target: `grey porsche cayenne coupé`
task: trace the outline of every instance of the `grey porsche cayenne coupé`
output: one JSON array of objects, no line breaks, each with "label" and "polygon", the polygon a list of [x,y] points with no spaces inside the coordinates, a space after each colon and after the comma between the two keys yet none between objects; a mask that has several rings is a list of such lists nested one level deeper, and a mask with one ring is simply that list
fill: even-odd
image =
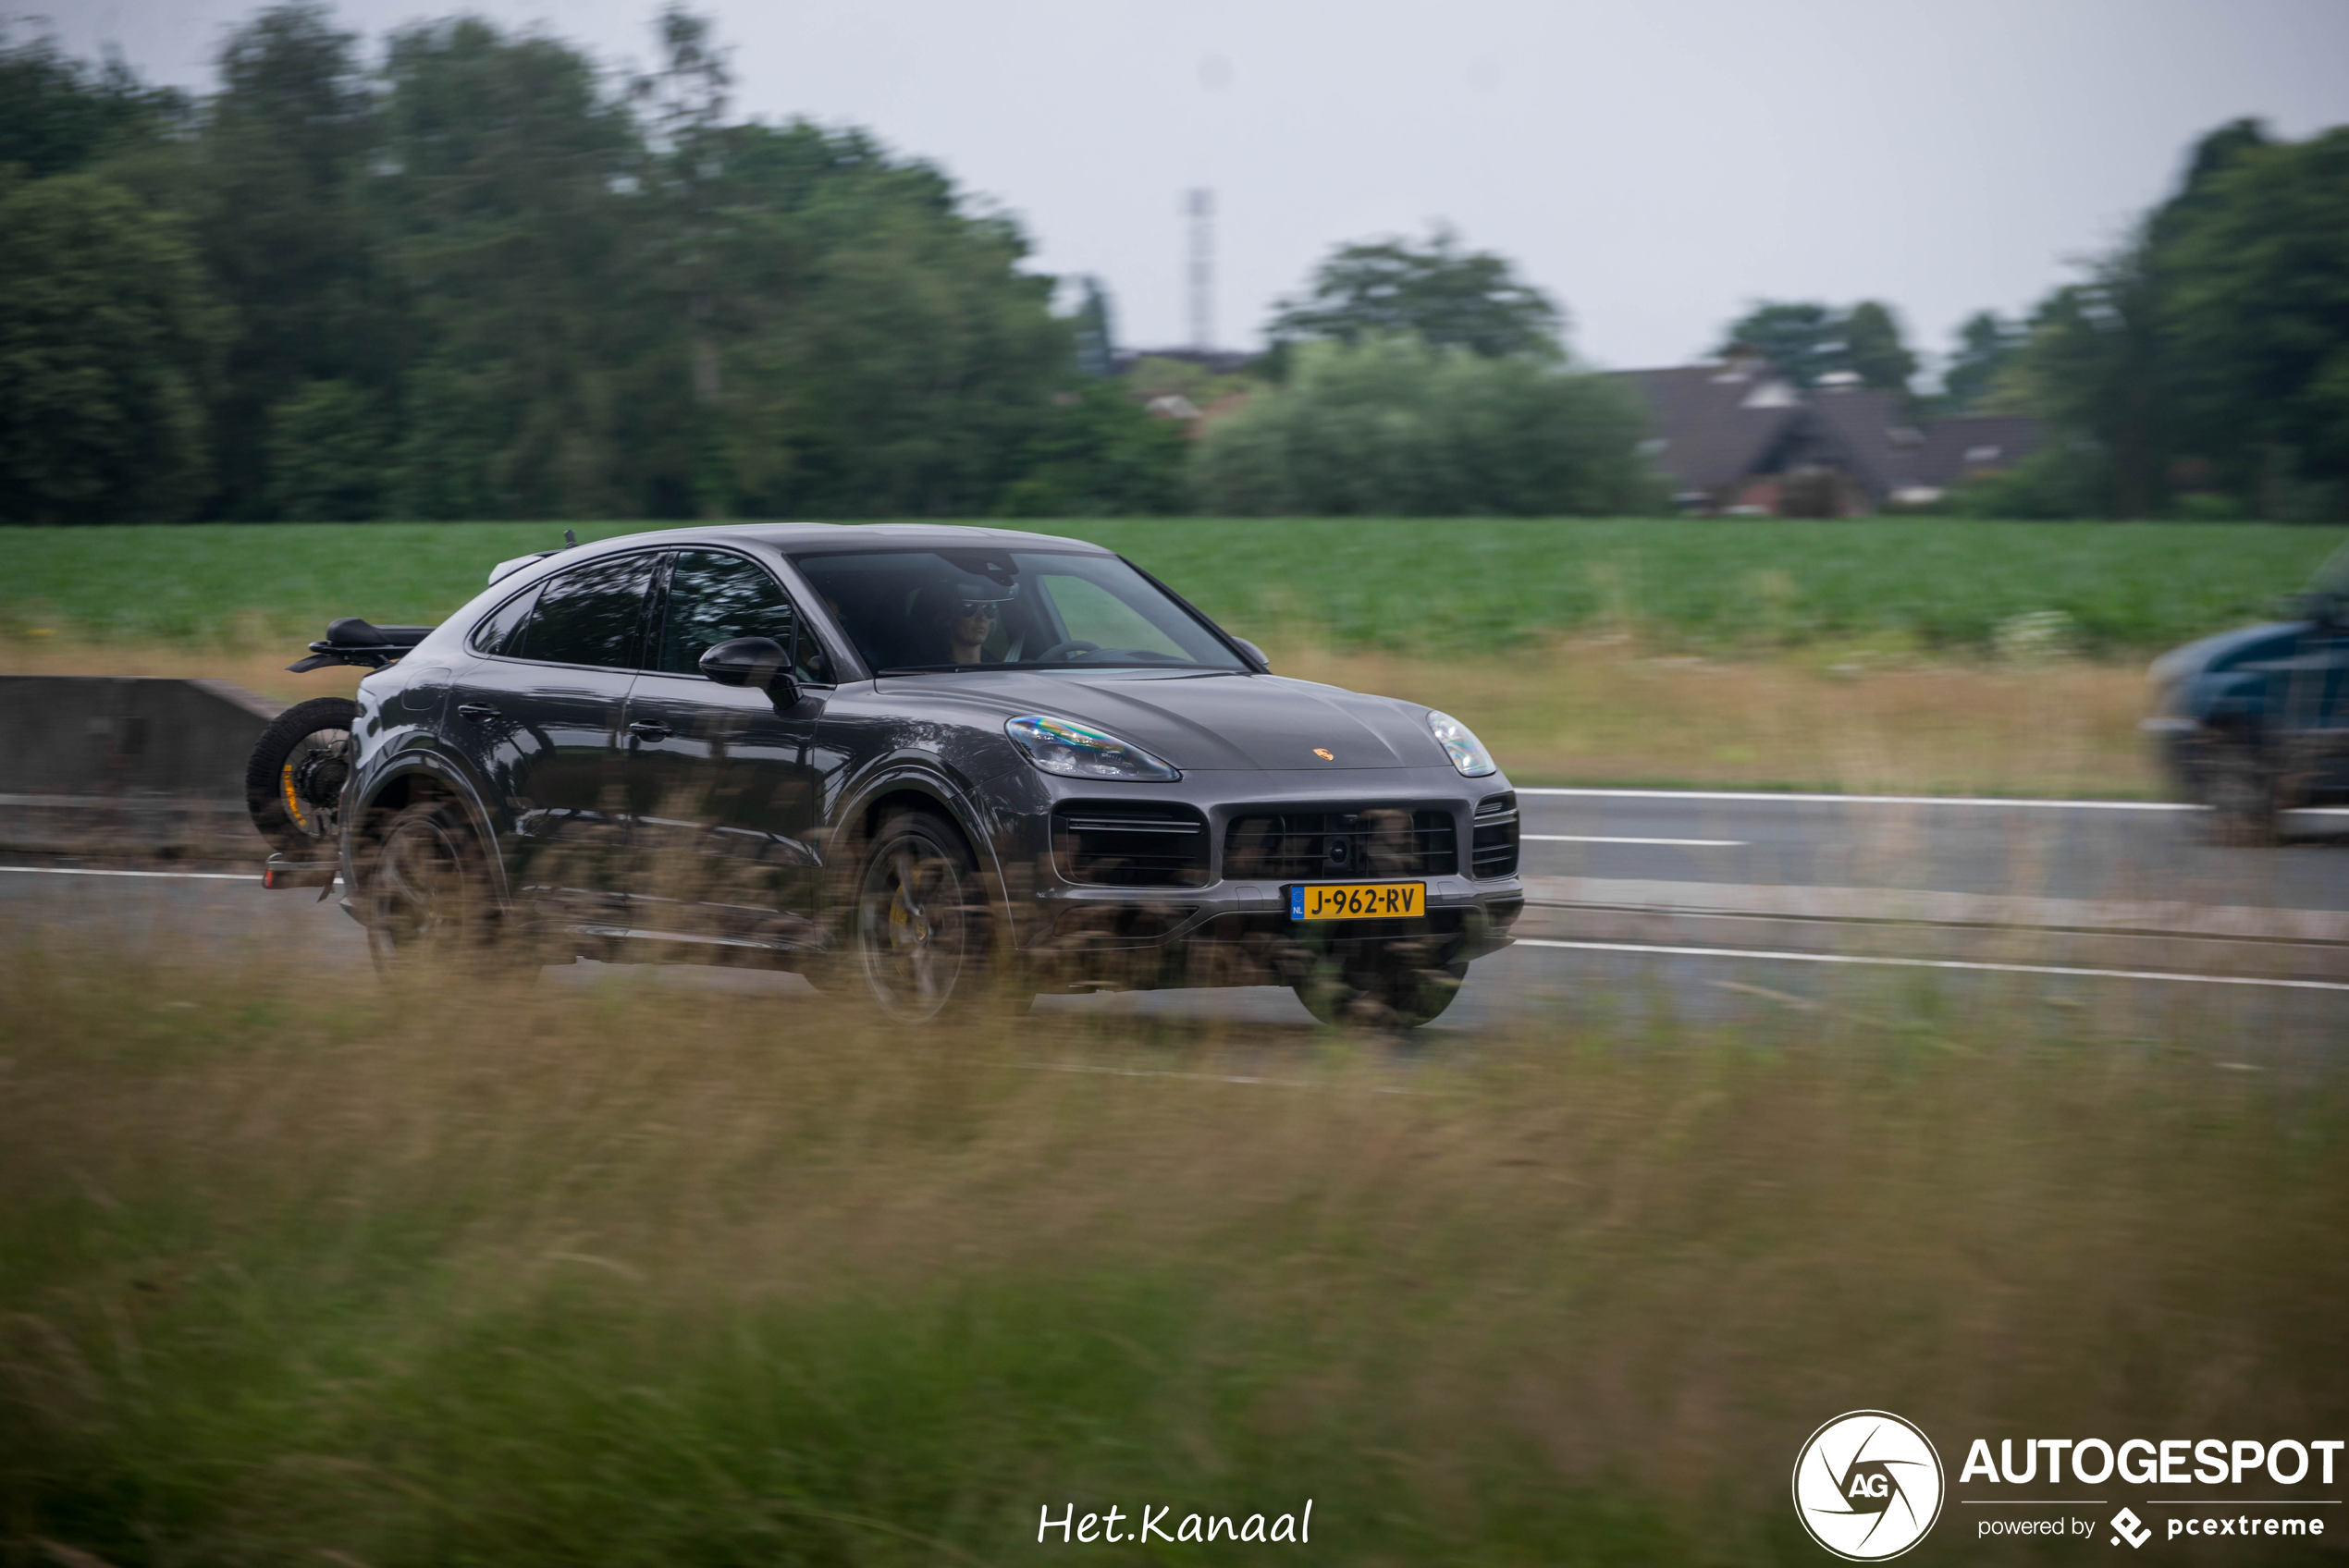
[{"label": "grey porsche cayenne coup\u00e9", "polygon": [[459,954],[534,964],[575,957],[756,964],[800,972],[820,987],[859,991],[906,1023],[1061,989],[1288,985],[1318,1016],[1418,1024],[1444,1011],[1473,960],[1501,949],[1523,903],[1515,795],[1474,735],[1441,711],[1273,675],[1261,655],[1115,553],[1068,539],[981,527],[709,525],[624,537],[503,564],[481,596],[363,683],[341,809],[346,902],[387,966],[431,968]]}]

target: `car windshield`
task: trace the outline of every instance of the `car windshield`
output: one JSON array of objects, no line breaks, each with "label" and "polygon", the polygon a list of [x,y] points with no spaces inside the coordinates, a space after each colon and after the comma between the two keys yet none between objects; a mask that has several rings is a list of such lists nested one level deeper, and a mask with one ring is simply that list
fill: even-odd
[{"label": "car windshield", "polygon": [[1167,667],[1236,673],[1248,668],[1213,632],[1137,570],[1114,556],[978,547],[969,551],[916,549],[794,556],[793,560],[876,674],[1015,668]]}]

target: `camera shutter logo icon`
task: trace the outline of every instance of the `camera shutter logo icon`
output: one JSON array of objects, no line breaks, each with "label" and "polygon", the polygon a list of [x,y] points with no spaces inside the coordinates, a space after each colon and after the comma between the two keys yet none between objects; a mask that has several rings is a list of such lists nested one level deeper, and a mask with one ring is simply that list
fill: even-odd
[{"label": "camera shutter logo icon", "polygon": [[1944,1501],[1945,1477],[1937,1453],[1920,1427],[1888,1412],[1863,1410],[1838,1416],[1814,1432],[1799,1452],[1791,1485],[1796,1513],[1809,1534],[1828,1552],[1851,1562],[1876,1562],[1898,1556],[1925,1537],[1937,1518]]}]

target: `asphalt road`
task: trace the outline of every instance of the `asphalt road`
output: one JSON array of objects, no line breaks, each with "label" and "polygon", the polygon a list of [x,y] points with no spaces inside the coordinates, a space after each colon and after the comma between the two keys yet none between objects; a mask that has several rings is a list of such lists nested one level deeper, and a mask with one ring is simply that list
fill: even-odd
[{"label": "asphalt road", "polygon": [[[2131,805],[1679,792],[1522,790],[1526,874],[1535,900],[1516,948],[1477,965],[1457,1004],[1423,1035],[1460,1043],[1494,1029],[1597,1021],[1634,1037],[1660,1020],[1780,1020],[1836,1013],[1898,1026],[1904,1016],[1998,1006],[2013,1017],[2085,1017],[2105,1036],[2151,1039],[2191,1033],[2220,1058],[2258,1062],[2349,1040],[2349,942],[2313,946],[2349,937],[2349,813],[2297,813],[2283,845],[2249,850],[2207,844],[2191,812]],[[11,949],[152,945],[206,958],[267,955],[367,984],[366,947],[356,925],[314,892],[264,892],[250,874],[222,867],[152,866],[8,855],[0,875],[0,937]],[[1303,1010],[1283,990],[1042,998],[1039,1011],[1227,1020],[1279,1032],[1306,1030]],[[584,963],[549,972],[550,984],[638,983],[719,986],[783,1002],[805,986],[795,976],[701,969],[647,970]],[[2036,926],[2143,923],[2142,910],[2158,907],[2178,930],[2219,911],[2257,941],[2180,946],[2136,936],[2037,936]],[[1713,916],[1669,929],[1618,912],[1659,900],[1685,908],[1792,900],[1808,913],[1800,923]],[[1989,932],[1950,899],[1987,895],[2009,925]],[[2282,946],[2258,922],[2278,919],[2313,938]]]},{"label": "asphalt road", "polygon": [[1832,886],[2101,900],[2159,898],[2223,905],[2349,911],[2349,811],[2291,813],[2283,845],[2255,850],[2210,845],[2200,833],[2201,813],[2139,802],[2032,802],[1714,793],[1520,790],[1528,874],[1781,886]]}]

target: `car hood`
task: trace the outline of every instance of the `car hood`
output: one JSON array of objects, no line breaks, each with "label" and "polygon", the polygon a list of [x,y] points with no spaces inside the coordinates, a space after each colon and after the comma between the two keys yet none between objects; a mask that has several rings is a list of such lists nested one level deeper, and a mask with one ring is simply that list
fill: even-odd
[{"label": "car hood", "polygon": [[1071,719],[1110,731],[1186,770],[1326,768],[1335,770],[1440,766],[1446,755],[1425,726],[1425,707],[1273,675],[1177,675],[1138,670],[1071,674],[1018,671],[887,678],[881,688],[899,692],[919,681],[926,700],[984,711],[999,720],[1031,714]]},{"label": "car hood", "polygon": [[2307,621],[2265,623],[2230,630],[2173,649],[2158,658],[2147,671],[2151,680],[2163,685],[2190,676],[2213,673],[2252,663],[2289,655],[2312,627]]}]

